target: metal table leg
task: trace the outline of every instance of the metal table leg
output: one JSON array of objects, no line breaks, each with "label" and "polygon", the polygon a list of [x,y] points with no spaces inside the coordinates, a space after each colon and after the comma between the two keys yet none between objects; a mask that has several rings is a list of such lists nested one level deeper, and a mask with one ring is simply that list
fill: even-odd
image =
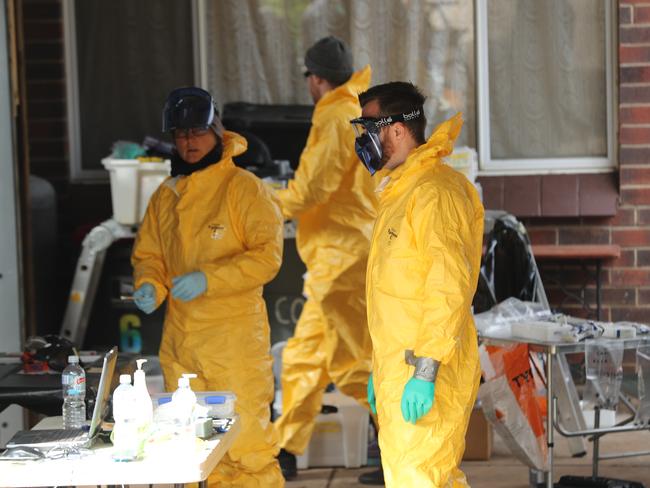
[{"label": "metal table leg", "polygon": [[[599,451],[599,442],[600,436],[596,434],[593,439],[593,446],[592,469],[592,477],[594,478],[598,477]],[[594,411],[594,429],[600,428],[600,409],[597,405]]]},{"label": "metal table leg", "polygon": [[602,264],[600,260],[596,260],[596,318],[599,322],[601,318],[601,274]]},{"label": "metal table leg", "polygon": [[555,352],[555,348],[552,346],[547,349],[546,356],[546,372],[547,394],[547,423],[546,430],[548,453],[548,469],[546,483],[546,488],[553,488],[553,461],[554,439],[554,420],[553,395],[552,387],[553,383],[552,363]]}]

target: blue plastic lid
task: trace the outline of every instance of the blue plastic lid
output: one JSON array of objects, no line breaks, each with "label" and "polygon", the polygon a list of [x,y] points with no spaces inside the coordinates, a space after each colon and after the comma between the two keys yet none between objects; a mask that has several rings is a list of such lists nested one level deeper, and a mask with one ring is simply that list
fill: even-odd
[{"label": "blue plastic lid", "polygon": [[173,400],[172,399],[171,397],[162,397],[158,399],[158,405],[162,405],[168,403],[169,403]]},{"label": "blue plastic lid", "polygon": [[205,399],[205,403],[208,404],[224,404],[226,401],[226,397],[222,395],[217,395],[219,396],[206,396]]}]

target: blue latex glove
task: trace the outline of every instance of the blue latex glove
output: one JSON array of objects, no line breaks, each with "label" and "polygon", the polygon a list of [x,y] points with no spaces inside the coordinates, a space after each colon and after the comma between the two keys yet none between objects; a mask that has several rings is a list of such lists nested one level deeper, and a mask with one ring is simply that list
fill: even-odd
[{"label": "blue latex glove", "polygon": [[367,387],[367,399],[371,410],[373,414],[377,414],[376,405],[376,398],[375,394],[373,378],[372,372],[369,376]]},{"label": "blue latex glove", "polygon": [[187,302],[192,300],[206,292],[207,286],[207,279],[205,274],[200,271],[196,271],[179,276],[172,279],[173,286],[171,290],[171,293],[174,298]]},{"label": "blue latex glove", "polygon": [[156,308],[156,292],[154,286],[149,283],[144,283],[133,293],[134,301],[135,305],[142,311],[147,314],[151,314]]},{"label": "blue latex glove", "polygon": [[413,424],[424,415],[432,408],[434,400],[435,383],[415,378],[410,378],[404,388],[401,401],[401,410],[404,420]]}]

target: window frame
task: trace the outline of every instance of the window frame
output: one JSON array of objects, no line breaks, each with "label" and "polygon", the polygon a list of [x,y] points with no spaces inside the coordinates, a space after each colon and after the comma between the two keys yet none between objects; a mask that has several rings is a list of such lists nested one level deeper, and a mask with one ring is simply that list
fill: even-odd
[{"label": "window frame", "polygon": [[488,38],[487,0],[474,0],[475,24],[475,41],[477,88],[476,100],[477,114],[477,140],[479,163],[479,176],[596,173],[613,172],[618,168],[616,145],[617,107],[615,76],[617,66],[615,26],[616,16],[616,8],[613,0],[601,0],[605,5],[605,56],[606,78],[607,157],[568,157],[492,159],[491,152]]},{"label": "window frame", "polygon": [[[101,182],[108,181],[109,177],[108,172],[102,169],[84,169],[81,160],[81,148],[82,134],[80,124],[80,112],[76,30],[75,9],[75,2],[80,0],[62,0],[64,55],[68,139],[69,155],[68,160],[70,182]],[[205,0],[191,0],[191,14],[193,29],[193,36],[192,43],[194,63],[194,79],[198,86],[207,87],[207,63],[205,11],[206,7]]]}]

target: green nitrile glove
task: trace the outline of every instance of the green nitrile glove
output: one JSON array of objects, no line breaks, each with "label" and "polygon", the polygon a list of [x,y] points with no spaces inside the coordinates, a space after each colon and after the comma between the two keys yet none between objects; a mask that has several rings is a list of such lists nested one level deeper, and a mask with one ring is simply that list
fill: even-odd
[{"label": "green nitrile glove", "polygon": [[377,414],[376,405],[376,398],[375,394],[373,378],[372,372],[369,376],[367,387],[367,399],[371,410],[373,414]]},{"label": "green nitrile glove", "polygon": [[432,407],[434,401],[435,383],[415,378],[410,378],[404,388],[401,401],[401,410],[404,420],[413,424],[420,418],[426,414]]}]

